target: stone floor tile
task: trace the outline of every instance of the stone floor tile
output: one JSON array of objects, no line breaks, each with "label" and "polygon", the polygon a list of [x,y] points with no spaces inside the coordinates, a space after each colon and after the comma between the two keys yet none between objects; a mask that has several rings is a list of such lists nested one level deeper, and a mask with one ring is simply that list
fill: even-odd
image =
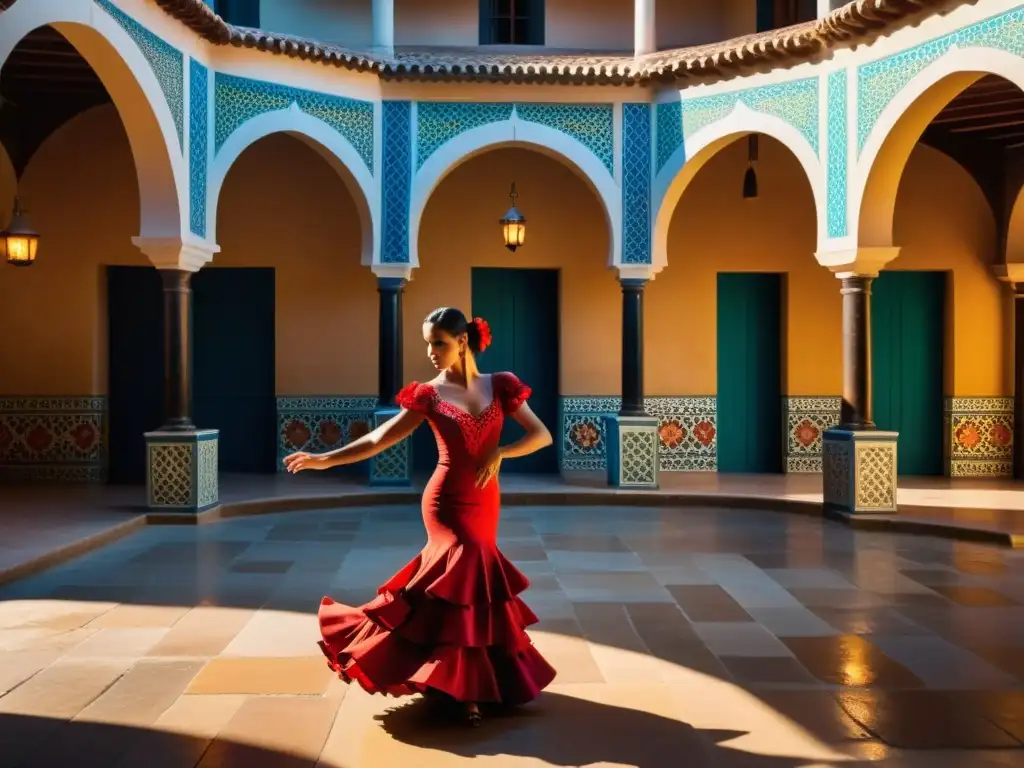
[{"label": "stone floor tile", "polygon": [[165,627],[149,627],[147,628],[120,628],[100,629],[66,653],[64,658],[89,657],[139,657],[144,656],[167,635],[169,630]]},{"label": "stone floor tile", "polygon": [[182,695],[186,688],[203,666],[203,662],[196,660],[141,660],[96,699],[81,711],[74,719],[83,721],[142,727],[150,726]]},{"label": "stone floor tile", "polygon": [[690,621],[695,622],[752,622],[753,618],[727,592],[717,585],[702,586],[698,585],[667,585],[666,588]]},{"label": "stone floor tile", "polygon": [[564,551],[598,553],[617,552],[629,552],[629,549],[618,536],[612,535],[585,534],[545,533],[541,537],[544,546],[549,554],[554,551]]},{"label": "stone floor tile", "polygon": [[981,587],[975,587],[951,585],[933,585],[931,589],[945,596],[956,604],[971,607],[1005,606],[1018,605],[1016,601],[992,589]]},{"label": "stone floor tile", "polygon": [[266,658],[244,657],[218,657],[208,662],[196,675],[186,690],[187,694],[233,694],[291,696],[319,696],[325,693],[333,675],[322,655],[319,659],[308,657],[293,658],[273,657]]},{"label": "stone floor tile", "polygon": [[750,616],[775,636],[782,637],[834,636],[842,633],[805,607],[766,608],[752,607],[747,610]]},{"label": "stone floor tile", "polygon": [[319,626],[316,615],[312,613],[302,614],[263,609],[254,614],[250,620],[221,652],[222,657],[240,656],[255,657],[293,657],[310,656],[322,661],[324,656],[316,643],[320,638]]},{"label": "stone floor tile", "polygon": [[589,573],[597,571],[602,572],[634,572],[647,570],[638,556],[632,552],[584,552],[553,550],[548,553],[548,557],[556,573]]},{"label": "stone floor tile", "polygon": [[60,651],[54,650],[45,650],[39,651],[25,650],[0,653],[0,696],[12,690],[50,665],[60,656]]},{"label": "stone floor tile", "polygon": [[884,652],[888,657],[901,664],[921,679],[929,688],[950,690],[959,689],[983,690],[1011,687],[1020,683],[1014,676],[987,663],[980,657],[939,637],[932,635],[898,635],[877,634],[870,636],[870,641]]},{"label": "stone floor tile", "polygon": [[0,699],[0,715],[10,714],[59,719],[70,719],[78,714],[116,681],[134,664],[135,660],[128,658],[105,658],[101,659],[85,659],[59,660],[31,678]]},{"label": "stone floor tile", "polygon": [[791,588],[840,589],[856,589],[856,587],[836,572],[825,568],[793,568],[765,568],[764,573],[782,587]]},{"label": "stone floor tile", "polygon": [[157,644],[148,650],[150,656],[215,656],[221,652],[248,622],[254,614],[253,610],[219,607],[221,606],[198,606],[191,610],[177,622]]},{"label": "stone floor tile", "polygon": [[818,681],[793,657],[782,657],[728,656],[719,654],[719,659],[735,680],[741,684],[776,683],[794,683],[814,685]]},{"label": "stone floor tile", "polygon": [[789,657],[793,654],[779,639],[758,623],[694,622],[694,630],[712,652],[719,656],[776,657]]},{"label": "stone floor tile", "polygon": [[835,608],[823,606],[817,606],[809,609],[841,634],[869,635],[874,633],[895,634],[922,634],[930,632],[899,611],[889,607],[859,608]]},{"label": "stone floor tile", "polygon": [[500,546],[500,548],[507,558],[514,562],[529,562],[544,561],[548,559],[548,554],[542,545],[538,543],[519,543],[515,544],[508,544]]},{"label": "stone floor tile", "polygon": [[818,679],[825,683],[855,687],[904,688],[919,688],[925,684],[909,670],[886,655],[876,646],[858,635],[842,635],[835,637],[812,637],[798,638],[788,637],[781,640],[798,660]]},{"label": "stone floor tile", "polygon": [[86,626],[91,629],[121,629],[170,628],[188,612],[189,606],[170,606],[132,605],[122,604],[96,618]]}]

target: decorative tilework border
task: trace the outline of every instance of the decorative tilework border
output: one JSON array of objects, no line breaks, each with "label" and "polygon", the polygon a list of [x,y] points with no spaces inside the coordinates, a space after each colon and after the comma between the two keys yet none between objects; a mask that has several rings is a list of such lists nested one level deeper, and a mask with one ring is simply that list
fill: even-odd
[{"label": "decorative tilework border", "polygon": [[1003,50],[1018,56],[1024,56],[1024,6],[1019,5],[1011,10],[957,30],[911,48],[860,66],[857,72],[857,93],[858,151],[862,151],[867,139],[883,111],[898,93],[919,73],[953,47],[987,47]]},{"label": "decorative tilework border", "polygon": [[317,452],[331,450],[367,433],[372,429],[374,411],[377,406],[377,397],[303,396],[303,397],[277,397],[277,419],[278,431],[277,450],[278,456],[277,467],[279,472],[283,470],[282,457],[298,450]]},{"label": "decorative tilework border", "polygon": [[622,250],[621,259],[624,264],[648,264],[652,262],[651,243],[651,170],[652,156],[651,105],[647,103],[624,103],[622,107],[621,153],[622,157]]},{"label": "decorative tilework border", "polygon": [[382,106],[382,169],[381,200],[382,232],[380,258],[383,263],[407,263],[409,259],[409,238],[412,174],[412,118],[411,101],[383,101]]},{"label": "decorative tilework border", "polygon": [[147,29],[108,0],[96,0],[96,3],[120,25],[138,46],[152,68],[163,92],[174,121],[179,142],[179,147],[184,148],[184,54]]},{"label": "decorative tilework border", "polygon": [[99,483],[105,480],[107,455],[108,405],[105,397],[0,397],[0,479],[11,482]]},{"label": "decorative tilework border", "polygon": [[328,94],[217,72],[214,79],[215,85],[215,151],[219,151],[229,136],[247,121],[263,113],[290,108],[293,103],[303,112],[322,121],[340,133],[355,149],[372,174],[374,170],[374,106],[372,102]]},{"label": "decorative tilework border", "polygon": [[656,142],[656,174],[660,172],[677,149],[683,145],[684,139],[683,133],[682,104],[679,100],[670,102],[656,103],[655,108]]},{"label": "decorative tilework border", "polygon": [[847,215],[848,116],[847,105],[847,70],[838,70],[829,75],[827,81],[827,206],[826,213],[827,231],[830,238],[846,237],[848,228]]},{"label": "decorative tilework border", "polygon": [[817,473],[822,471],[823,441],[825,430],[839,425],[842,397],[783,397],[785,440],[785,469],[787,473]]},{"label": "decorative tilework border", "polygon": [[685,140],[701,129],[727,116],[735,107],[736,103],[742,103],[752,110],[777,117],[792,125],[805,137],[817,155],[819,151],[819,98],[820,78],[816,76],[792,81],[756,87],[743,90],[682,100],[682,133]]},{"label": "decorative tilework border", "polygon": [[989,397],[979,398],[946,398],[944,405],[944,422],[946,474],[953,477],[1011,477],[1012,473],[1014,431],[1013,398]]},{"label": "decorative tilework border", "polygon": [[208,110],[209,104],[207,68],[191,57],[189,63],[190,94],[189,125],[190,208],[190,227],[192,232],[200,237],[206,237],[207,231],[206,211],[207,203],[208,147]]},{"label": "decorative tilework border", "polygon": [[428,102],[417,102],[417,118],[416,135],[417,157],[416,165],[417,171],[439,147],[467,130],[510,119],[514,112],[519,119],[553,128],[577,140],[595,154],[610,172],[614,173],[614,108],[612,104],[541,103],[496,103]]}]

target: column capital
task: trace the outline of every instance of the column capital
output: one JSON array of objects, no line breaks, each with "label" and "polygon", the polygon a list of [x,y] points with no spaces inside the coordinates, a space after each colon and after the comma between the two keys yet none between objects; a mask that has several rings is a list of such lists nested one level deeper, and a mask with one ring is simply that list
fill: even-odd
[{"label": "column capital", "polygon": [[1008,283],[1016,289],[1024,288],[1024,263],[1006,263],[992,266],[993,272],[999,281]]},{"label": "column capital", "polygon": [[836,275],[840,279],[857,276],[870,277],[877,277],[880,272],[900,254],[900,247],[862,247],[847,250],[820,252],[815,254],[817,261]]},{"label": "column capital", "polygon": [[635,281],[649,281],[654,279],[659,269],[651,264],[620,264],[615,267],[618,274],[618,281],[623,282],[628,280]]},{"label": "column capital", "polygon": [[392,264],[373,264],[370,268],[374,275],[380,280],[390,279],[393,280],[403,280],[407,282],[412,279],[412,273],[413,269],[411,265],[407,263],[396,263]]},{"label": "column capital", "polygon": [[170,236],[172,237],[133,237],[132,242],[153,264],[158,269],[173,269],[191,272],[197,272],[205,265],[212,262],[214,255],[220,251],[219,245],[201,239],[188,236],[184,237]]}]

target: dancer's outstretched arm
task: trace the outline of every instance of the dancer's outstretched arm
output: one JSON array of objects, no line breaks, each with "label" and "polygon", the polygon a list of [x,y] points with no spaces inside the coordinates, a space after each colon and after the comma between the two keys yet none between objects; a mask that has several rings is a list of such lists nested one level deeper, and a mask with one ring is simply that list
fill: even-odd
[{"label": "dancer's outstretched arm", "polygon": [[483,489],[498,473],[503,459],[520,457],[528,455],[551,445],[553,441],[550,431],[526,403],[521,404],[510,416],[526,430],[526,434],[518,440],[505,446],[499,446],[484,458],[476,475],[476,486]]},{"label": "dancer's outstretched arm", "polygon": [[402,409],[397,415],[367,434],[342,447],[326,453],[316,454],[297,452],[285,457],[284,462],[287,472],[294,473],[304,470],[322,470],[337,466],[355,463],[381,453],[410,435],[425,417],[422,413]]}]

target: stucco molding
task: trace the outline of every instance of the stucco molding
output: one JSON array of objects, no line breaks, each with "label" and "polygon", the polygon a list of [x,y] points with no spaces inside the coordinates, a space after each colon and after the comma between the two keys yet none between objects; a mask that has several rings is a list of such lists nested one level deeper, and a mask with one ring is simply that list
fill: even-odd
[{"label": "stucco molding", "polygon": [[136,237],[131,239],[133,243],[151,262],[158,269],[174,269],[192,272],[196,272],[212,261],[216,253],[220,252],[220,247],[216,244],[187,235],[182,237]]}]

